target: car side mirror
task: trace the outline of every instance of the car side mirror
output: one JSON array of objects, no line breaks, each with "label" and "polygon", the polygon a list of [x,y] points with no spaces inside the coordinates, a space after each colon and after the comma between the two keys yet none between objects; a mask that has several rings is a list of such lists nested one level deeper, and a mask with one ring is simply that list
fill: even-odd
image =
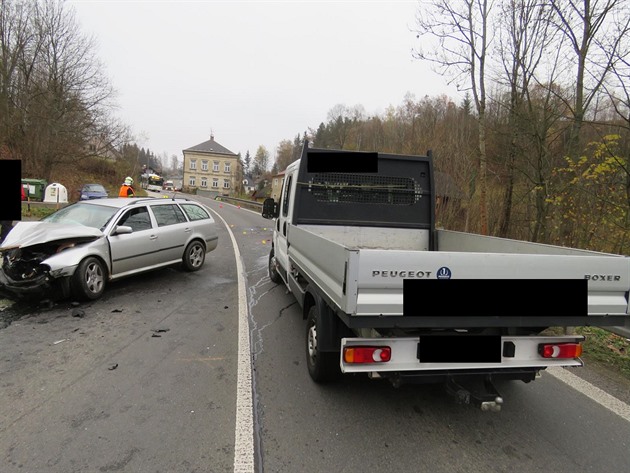
[{"label": "car side mirror", "polygon": [[263,218],[270,219],[277,218],[279,214],[279,207],[273,198],[268,198],[263,201],[262,216]]},{"label": "car side mirror", "polygon": [[128,226],[120,225],[121,226],[116,226],[114,231],[113,234],[116,235],[125,234],[129,234],[133,233],[133,231],[132,227]]}]

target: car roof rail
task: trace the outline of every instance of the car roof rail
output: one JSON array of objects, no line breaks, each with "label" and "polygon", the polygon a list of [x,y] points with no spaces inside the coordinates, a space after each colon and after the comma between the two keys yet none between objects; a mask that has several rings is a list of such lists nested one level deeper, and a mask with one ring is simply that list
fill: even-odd
[{"label": "car roof rail", "polygon": [[[135,197],[133,198],[128,198],[129,202],[127,202],[125,206],[128,206],[138,202],[145,201],[157,201],[168,200],[166,199],[161,199],[154,197]],[[175,201],[176,199],[193,202],[190,198],[181,196],[177,196],[173,195],[170,200]]]},{"label": "car roof rail", "polygon": [[155,200],[155,198],[151,197],[136,197],[138,198],[132,197],[134,198],[129,198],[129,202],[126,203],[126,206],[128,206],[140,201]]}]

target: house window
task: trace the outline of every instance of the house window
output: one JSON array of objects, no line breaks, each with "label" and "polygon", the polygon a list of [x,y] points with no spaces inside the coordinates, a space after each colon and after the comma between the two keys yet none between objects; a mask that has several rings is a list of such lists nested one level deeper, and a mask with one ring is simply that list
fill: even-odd
[{"label": "house window", "polygon": [[225,163],[224,164],[224,172],[226,173],[230,173],[231,163],[227,162]]},{"label": "house window", "polygon": [[207,178],[205,177],[201,177],[201,187],[207,187]]},{"label": "house window", "polygon": [[278,182],[277,178],[274,178],[273,181],[273,187],[277,187]]},{"label": "house window", "polygon": [[190,169],[192,170],[196,170],[196,160],[191,160],[190,163]]},{"label": "house window", "polygon": [[208,161],[204,160],[202,160],[202,164],[201,167],[202,171],[207,171],[208,169]]},{"label": "house window", "polygon": [[230,188],[230,181],[228,179],[224,179],[223,188]]},{"label": "house window", "polygon": [[214,161],[213,164],[213,171],[215,172],[219,172],[219,163],[218,161]]},{"label": "house window", "polygon": [[219,179],[217,178],[213,178],[212,187],[214,188],[218,188],[219,186]]},{"label": "house window", "polygon": [[195,176],[190,176],[189,179],[189,186],[196,186],[196,181]]}]

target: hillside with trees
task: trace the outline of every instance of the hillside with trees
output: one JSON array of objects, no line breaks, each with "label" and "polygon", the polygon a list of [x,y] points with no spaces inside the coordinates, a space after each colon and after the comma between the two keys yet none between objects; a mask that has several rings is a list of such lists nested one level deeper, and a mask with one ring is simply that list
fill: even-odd
[{"label": "hillside with trees", "polygon": [[[447,204],[441,206],[437,223],[448,228],[629,255],[630,251],[630,11],[625,0],[590,1],[555,0],[545,3],[524,0],[499,2],[430,0],[420,1],[415,27],[421,45],[429,38],[440,46],[415,50],[416,59],[431,62],[440,73],[466,95],[460,104],[445,96],[420,98],[408,93],[400,105],[390,107],[382,114],[367,115],[362,105],[331,107],[326,121],[309,130],[308,138],[315,147],[424,155],[429,149],[433,151],[435,169],[448,180]],[[277,148],[276,168],[285,168],[291,142],[285,139]]]},{"label": "hillside with trees", "polygon": [[96,55],[94,39],[82,33],[73,13],[63,2],[48,0],[29,1],[13,0],[0,0],[0,159],[21,159],[22,176],[62,182],[72,194],[82,183],[95,181],[117,187],[126,175],[137,173],[139,155],[150,151],[132,149],[133,138],[128,128],[115,117],[115,92],[108,80]]}]

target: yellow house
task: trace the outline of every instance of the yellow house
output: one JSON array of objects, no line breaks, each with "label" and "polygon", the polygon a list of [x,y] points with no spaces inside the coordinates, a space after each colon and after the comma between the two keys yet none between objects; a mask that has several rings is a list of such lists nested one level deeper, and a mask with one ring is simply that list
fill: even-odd
[{"label": "yellow house", "polygon": [[272,176],[271,193],[270,197],[274,199],[277,202],[279,202],[281,196],[281,192],[284,179],[284,171]]},{"label": "yellow house", "polygon": [[184,162],[184,172],[183,187],[190,192],[199,189],[214,192],[218,194],[234,196],[242,192],[243,168],[239,156],[216,142],[212,134],[210,140],[183,150]]}]

